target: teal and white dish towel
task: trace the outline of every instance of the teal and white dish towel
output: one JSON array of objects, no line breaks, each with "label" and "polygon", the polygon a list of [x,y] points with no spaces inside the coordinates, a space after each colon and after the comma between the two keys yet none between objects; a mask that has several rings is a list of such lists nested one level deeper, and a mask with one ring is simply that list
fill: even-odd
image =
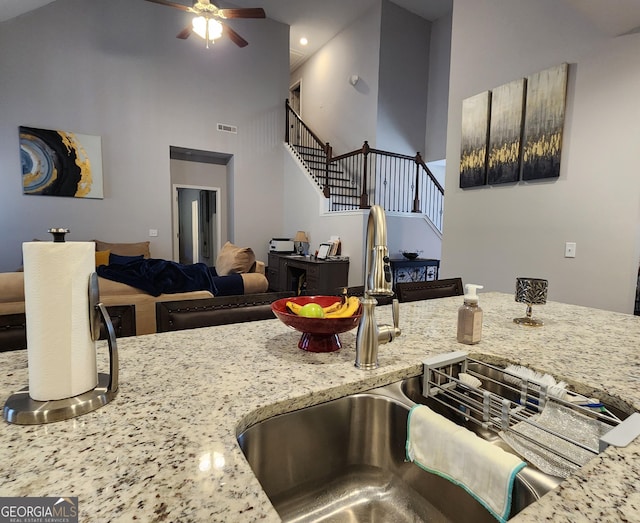
[{"label": "teal and white dish towel", "polygon": [[411,410],[408,418],[406,452],[407,459],[425,470],[439,475],[462,487],[479,501],[495,517],[502,522],[506,521],[510,512],[513,486],[516,475],[526,464],[516,456],[507,452],[483,439],[467,429],[454,423],[423,405],[416,405]]}]

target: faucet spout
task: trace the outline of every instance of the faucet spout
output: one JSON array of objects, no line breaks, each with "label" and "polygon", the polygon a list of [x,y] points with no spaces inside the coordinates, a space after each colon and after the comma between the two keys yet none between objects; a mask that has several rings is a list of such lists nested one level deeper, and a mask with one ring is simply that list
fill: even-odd
[{"label": "faucet spout", "polygon": [[365,270],[365,297],[378,296],[389,296],[393,295],[391,274],[387,244],[387,234],[386,219],[384,211],[379,205],[373,205],[370,210],[367,226],[367,232],[365,248],[365,257],[366,261]]},{"label": "faucet spout", "polygon": [[363,313],[358,328],[356,340],[356,357],[355,366],[364,370],[378,368],[378,344],[390,342],[401,333],[398,326],[399,320],[399,305],[397,300],[393,299],[393,326],[387,325],[377,325],[375,317],[375,307],[377,303],[375,296],[393,296],[392,281],[387,244],[386,216],[382,207],[375,205],[371,207],[368,219],[365,249],[365,271],[364,296],[361,301],[363,306]]}]

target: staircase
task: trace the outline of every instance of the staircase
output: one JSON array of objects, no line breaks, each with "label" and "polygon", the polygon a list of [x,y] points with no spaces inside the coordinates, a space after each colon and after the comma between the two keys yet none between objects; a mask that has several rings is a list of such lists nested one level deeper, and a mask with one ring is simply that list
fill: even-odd
[{"label": "staircase", "polygon": [[354,182],[349,179],[343,170],[337,164],[333,163],[327,164],[327,157],[324,148],[298,145],[291,145],[294,152],[308,169],[308,170],[320,189],[324,190],[327,179],[330,193],[330,211],[340,211],[360,209],[360,193],[359,189]]},{"label": "staircase", "polygon": [[292,108],[286,100],[286,127],[285,140],[293,152],[306,167],[308,172],[329,201],[329,211],[340,211],[369,208],[373,204],[381,205],[385,211],[404,213],[421,213],[427,217],[436,231],[441,234],[444,190],[417,152],[415,157],[373,149],[365,141],[362,148],[339,156],[334,156],[330,145],[321,141]]}]

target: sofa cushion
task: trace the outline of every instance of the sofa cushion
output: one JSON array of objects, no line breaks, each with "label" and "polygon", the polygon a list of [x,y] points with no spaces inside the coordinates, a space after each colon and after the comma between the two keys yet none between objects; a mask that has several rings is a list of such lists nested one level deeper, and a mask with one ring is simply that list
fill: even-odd
[{"label": "sofa cushion", "polygon": [[243,281],[244,289],[244,295],[259,293],[263,293],[267,291],[269,285],[267,279],[265,275],[261,273],[245,273],[241,275]]},{"label": "sofa cushion", "polygon": [[217,258],[215,267],[216,273],[220,276],[225,276],[232,273],[248,273],[254,271],[256,262],[255,255],[252,249],[247,247],[239,247],[227,241],[222,248]]},{"label": "sofa cushion", "polygon": [[108,250],[113,254],[124,256],[137,256],[141,255],[145,258],[150,258],[150,254],[149,241],[133,243],[111,243],[98,240],[94,240],[96,247],[96,251],[101,251]]},{"label": "sofa cushion", "polygon": [[108,265],[110,261],[109,259],[110,257],[110,250],[106,250],[104,251],[96,251],[95,256],[95,266],[97,267],[103,265]]},{"label": "sofa cushion", "polygon": [[24,272],[6,272],[4,273],[0,273],[0,303],[23,302],[24,300]]}]

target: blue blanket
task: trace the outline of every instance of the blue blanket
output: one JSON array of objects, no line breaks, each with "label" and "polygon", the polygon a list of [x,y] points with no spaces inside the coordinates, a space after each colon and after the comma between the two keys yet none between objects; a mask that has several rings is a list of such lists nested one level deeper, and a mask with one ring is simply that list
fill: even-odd
[{"label": "blue blanket", "polygon": [[135,287],[155,296],[165,293],[177,293],[204,290],[211,292],[214,296],[225,295],[243,294],[244,290],[242,278],[239,274],[233,274],[221,277],[217,275],[214,267],[208,267],[205,263],[183,264],[167,260],[150,258],[132,261],[125,264],[110,264],[97,267],[98,276]]}]

